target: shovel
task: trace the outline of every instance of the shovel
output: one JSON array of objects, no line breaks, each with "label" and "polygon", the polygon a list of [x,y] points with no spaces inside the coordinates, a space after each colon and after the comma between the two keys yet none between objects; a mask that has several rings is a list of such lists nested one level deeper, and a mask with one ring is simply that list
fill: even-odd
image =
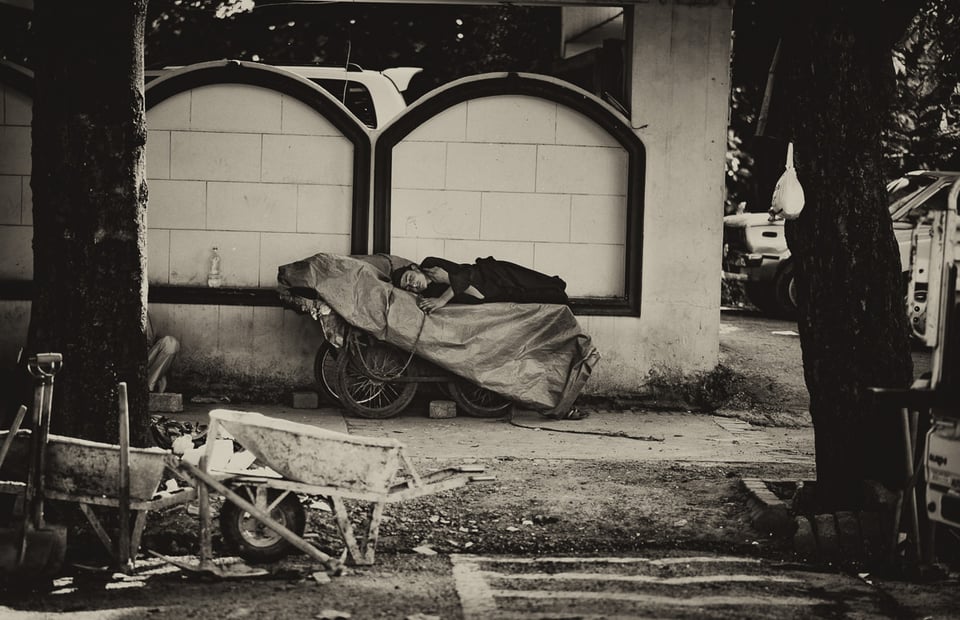
[{"label": "shovel", "polygon": [[18,581],[24,581],[32,578],[50,579],[58,573],[63,563],[66,547],[66,527],[45,524],[43,510],[46,446],[49,433],[54,377],[62,365],[62,355],[57,353],[37,354],[29,360],[28,369],[37,380],[34,397],[33,424],[30,440],[31,444],[24,499],[24,511],[22,527],[0,530],[0,572],[10,575]]}]

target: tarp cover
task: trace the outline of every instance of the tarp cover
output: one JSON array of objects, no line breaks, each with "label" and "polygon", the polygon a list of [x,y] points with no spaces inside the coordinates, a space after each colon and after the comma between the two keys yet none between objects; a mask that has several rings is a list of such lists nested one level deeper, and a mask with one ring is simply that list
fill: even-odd
[{"label": "tarp cover", "polygon": [[415,347],[417,356],[548,416],[561,415],[569,411],[601,356],[566,305],[551,304],[490,303],[475,305],[448,305],[427,316],[418,308],[416,295],[393,286],[389,281],[389,269],[411,261],[385,255],[373,255],[368,259],[335,254],[320,253],[296,262],[279,266],[278,291],[286,304],[304,311],[318,300],[324,301],[349,324],[409,352]]}]

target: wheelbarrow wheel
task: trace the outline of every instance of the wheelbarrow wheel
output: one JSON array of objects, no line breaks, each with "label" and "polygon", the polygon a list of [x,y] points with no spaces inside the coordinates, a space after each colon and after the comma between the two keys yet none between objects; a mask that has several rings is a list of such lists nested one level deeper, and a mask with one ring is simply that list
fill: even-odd
[{"label": "wheelbarrow wheel", "polygon": [[486,418],[492,418],[501,417],[509,413],[511,401],[496,393],[465,380],[457,380],[448,383],[448,388],[455,402],[470,416]]},{"label": "wheelbarrow wheel", "polygon": [[353,344],[338,352],[337,391],[341,403],[349,412],[361,417],[381,419],[395,416],[402,412],[413,399],[417,386],[416,382],[391,380],[407,374],[409,370],[406,366],[407,357],[396,348],[365,335],[360,335]]},{"label": "wheelbarrow wheel", "polygon": [[[294,549],[290,543],[258,520],[248,512],[229,501],[225,501],[219,516],[220,526],[225,545],[246,561],[253,563],[268,563],[281,559]],[[287,493],[278,503],[277,500],[284,492],[280,490],[246,486],[235,489],[241,496],[246,496],[254,505],[258,505],[257,494],[266,494],[265,508],[276,502],[268,514],[273,520],[300,536],[304,534],[306,519],[305,512],[296,493]]]},{"label": "wheelbarrow wheel", "polygon": [[338,349],[325,340],[320,346],[315,356],[314,365],[314,373],[316,381],[326,399],[333,404],[340,404],[340,399],[336,390],[337,378],[337,369]]}]

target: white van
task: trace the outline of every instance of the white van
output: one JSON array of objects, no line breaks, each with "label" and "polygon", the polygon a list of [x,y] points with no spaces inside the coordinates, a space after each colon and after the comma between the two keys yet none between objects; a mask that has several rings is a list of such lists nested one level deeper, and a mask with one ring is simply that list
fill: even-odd
[{"label": "white van", "polygon": [[[416,67],[396,67],[381,71],[365,70],[352,64],[348,67],[342,67],[298,65],[269,66],[296,74],[319,85],[341,102],[367,127],[375,129],[383,126],[402,111],[407,104],[403,96],[413,76],[423,70]],[[173,66],[162,69],[145,71],[145,79],[147,83],[183,66]],[[257,63],[243,61],[243,65],[252,65]]]},{"label": "white van", "polygon": [[278,66],[276,67],[295,73],[316,83],[332,94],[342,103],[362,122],[370,128],[380,128],[403,110],[407,104],[402,93],[406,91],[412,77],[423,69],[414,67],[397,67],[382,71],[364,70],[352,64],[350,68],[307,66]]}]

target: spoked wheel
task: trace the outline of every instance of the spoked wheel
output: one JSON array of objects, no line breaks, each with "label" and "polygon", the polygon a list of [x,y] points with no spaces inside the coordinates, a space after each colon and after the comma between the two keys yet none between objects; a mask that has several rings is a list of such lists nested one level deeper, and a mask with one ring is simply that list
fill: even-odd
[{"label": "spoked wheel", "polygon": [[511,401],[496,393],[462,379],[456,381],[452,381],[447,384],[452,397],[455,401],[467,414],[475,417],[490,418],[501,417],[509,413]]},{"label": "spoked wheel", "polygon": [[[293,546],[246,511],[229,501],[225,501],[219,517],[221,531],[225,544],[245,560],[252,563],[261,563],[277,561],[293,550]],[[235,490],[243,497],[259,508],[263,509],[274,520],[299,536],[303,535],[306,520],[304,510],[297,495],[291,492],[261,487],[244,486]]]},{"label": "spoked wheel", "polygon": [[393,380],[409,373],[406,367],[408,356],[395,347],[379,341],[365,334],[357,334],[348,339],[349,344],[338,354],[337,383],[337,392],[344,407],[352,413],[364,418],[388,418],[399,414],[412,401],[418,384]]},{"label": "spoked wheel", "polygon": [[314,360],[314,373],[316,381],[322,392],[329,402],[336,404],[340,404],[340,399],[336,390],[338,349],[325,340],[319,347]]}]

